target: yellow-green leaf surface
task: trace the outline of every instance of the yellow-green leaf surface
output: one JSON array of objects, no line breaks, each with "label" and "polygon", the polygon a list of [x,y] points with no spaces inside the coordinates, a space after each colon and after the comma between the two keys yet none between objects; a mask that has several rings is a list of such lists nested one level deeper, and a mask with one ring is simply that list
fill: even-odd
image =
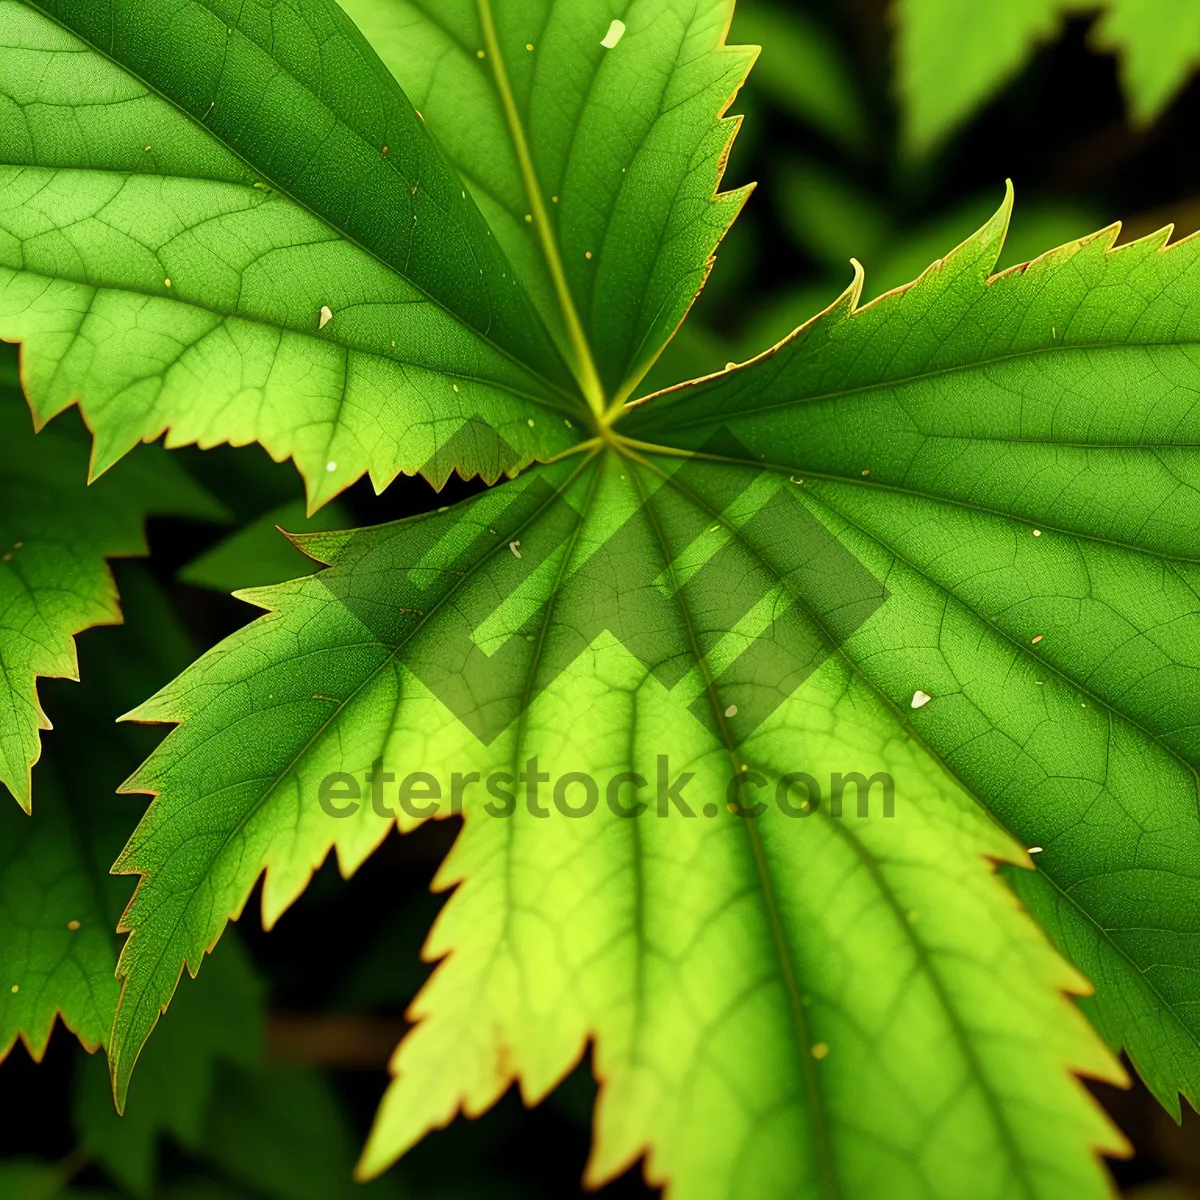
[{"label": "yellow-green leaf surface", "polygon": [[[473,203],[392,78],[333,0],[263,7],[210,0],[31,3],[3,0],[0,4],[0,246],[0,336],[25,342],[28,398],[43,419],[78,399],[96,436],[94,468],[102,471],[136,443],[169,432],[169,445],[262,442],[276,459],[295,458],[315,506],[369,470],[378,486],[425,463],[467,414],[483,414],[523,459],[562,448],[570,414],[586,410],[563,362]],[[515,463],[497,463],[481,449],[462,467],[492,477]]]},{"label": "yellow-green leaf surface", "polygon": [[[713,250],[744,196],[716,194],[732,127],[721,118],[750,57],[723,44],[732,6],[712,0],[627,0],[623,3],[351,1],[371,45],[332,0],[246,5],[230,0],[0,0],[0,336],[23,341],[29,401],[42,419],[77,401],[94,431],[97,474],[138,441],[263,443],[275,458],[295,457],[314,508],[368,470],[380,488],[401,471],[519,476],[455,508],[389,526],[298,539],[328,570],[244,595],[266,611],[130,715],[177,726],[126,787],[155,797],[115,868],[141,878],[123,920],[122,991],[109,1049],[118,1099],[185,966],[195,972],[263,875],[263,920],[273,924],[332,850],[350,873],[391,830],[425,820],[398,779],[426,771],[466,824],[439,882],[456,887],[428,944],[440,965],[416,1004],[362,1169],[379,1172],[430,1128],[489,1107],[514,1081],[536,1101],[593,1045],[601,1086],[589,1180],[601,1183],[636,1162],[679,1197],[1099,1197],[1108,1192],[1095,1152],[1119,1141],[1072,1073],[1121,1074],[1067,993],[1097,989],[1087,1011],[1169,1107],[1200,1096],[1200,894],[1192,671],[1200,653],[1195,614],[1196,245],[1161,253],[1165,235],[1114,253],[1111,233],[1074,243],[993,280],[1008,209],[907,289],[860,308],[860,277],[838,303],[761,360],[625,407],[703,281]],[[988,861],[995,860],[1077,970],[1056,954]],[[329,785],[359,792],[338,815]]]},{"label": "yellow-green leaf surface", "polygon": [[[448,802],[455,773],[547,774],[535,813],[527,779],[464,788],[465,831],[438,879],[454,891],[427,947],[442,962],[417,1002],[362,1169],[379,1171],[429,1129],[490,1106],[515,1079],[530,1102],[545,1094],[593,1040],[602,1087],[589,1178],[600,1183],[645,1155],[647,1175],[677,1196],[1103,1196],[1107,1186],[1091,1152],[1115,1141],[1069,1071],[1119,1073],[1060,993],[1087,987],[1051,953],[984,860],[1006,861],[1021,895],[1098,989],[1087,1008],[1168,1106],[1198,1095],[1197,967],[1200,857],[1189,684],[1195,628],[1192,341],[1197,244],[1162,251],[1163,235],[1114,252],[1112,229],[994,278],[1009,208],[907,289],[858,309],[859,286],[762,360],[633,406],[609,438],[448,511],[359,533],[315,534],[301,541],[329,570],[245,597],[268,610],[132,715],[179,725],[127,786],[157,795],[118,866],[143,877],[130,911],[113,1056],[119,1093],[184,961],[194,970],[264,872],[263,917],[272,924],[332,848],[351,872],[391,829],[417,824],[382,774],[379,815],[366,772],[431,772]],[[881,775],[864,808],[832,805],[835,774]],[[334,773],[351,773],[360,796],[337,818],[320,799]],[[800,807],[800,793],[775,788],[795,771],[813,776],[824,803]],[[616,778],[618,804],[649,803],[635,820],[608,806],[606,785]],[[564,815],[589,799],[583,771],[603,797],[582,820]],[[894,816],[882,807],[882,775],[894,781]],[[768,802],[756,820],[728,803]],[[680,808],[669,787],[688,772]]]},{"label": "yellow-green leaf surface", "polygon": [[629,395],[685,314],[745,193],[715,196],[734,123],[718,119],[744,77],[752,52],[722,48],[732,0],[626,3],[616,16],[597,5],[443,5],[397,47],[393,24],[416,13],[403,4],[360,6],[359,15],[426,111],[419,112],[334,0],[262,7],[215,0],[126,0],[100,9],[87,0],[0,0],[0,336],[25,343],[29,401],[43,419],[78,400],[96,436],[94,470],[102,471],[135,444],[167,434],[167,445],[261,442],[276,459],[295,459],[314,508],[369,470],[376,487],[426,466],[466,417],[477,415],[502,436],[509,456],[500,462],[492,442],[467,448],[434,481],[455,469],[489,478],[570,447],[580,417]]},{"label": "yellow-green leaf surface", "polygon": [[646,404],[622,428],[642,438],[700,448],[718,426],[782,471],[801,472],[814,505],[845,528],[843,540],[894,592],[877,623],[895,620],[895,635],[860,663],[860,673],[899,704],[920,689],[933,699],[908,717],[909,728],[1007,828],[1038,852],[1036,875],[1019,876],[1019,893],[1098,989],[1088,1008],[1112,1044],[1125,1048],[1160,1101],[1178,1113],[1177,1092],[1200,1104],[1200,822],[1197,815],[1196,668],[1200,631],[1195,533],[1200,514],[1196,450],[1200,420],[1195,344],[1200,333],[1200,242],[1165,247],[1169,229],[1114,251],[1116,226],[988,280],[1008,217],[1006,212],[909,288],[853,312],[860,285],[777,351],[741,370]]},{"label": "yellow-green leaf surface", "polygon": [[1091,32],[1092,48],[1116,53],[1132,120],[1146,126],[1160,115],[1200,63],[1200,9],[1190,0],[1108,0],[1103,4],[1082,3],[1077,0],[987,0],[980,4],[965,4],[957,0],[898,0],[898,91],[905,108],[906,137],[912,150],[927,152],[959,127],[1022,67],[1037,46],[1059,36],[1065,16],[1102,11]]},{"label": "yellow-green leaf surface", "polygon": [[78,678],[73,636],[91,626],[119,622],[120,612],[116,590],[106,559],[145,554],[144,519],[151,514],[218,518],[222,511],[159,449],[123,467],[116,477],[87,487],[88,443],[75,418],[64,418],[36,437],[16,380],[15,355],[0,354],[0,780],[28,812],[32,800],[31,770],[39,755],[40,733],[52,726],[37,697],[37,677]]},{"label": "yellow-green leaf surface", "polygon": [[341,0],[388,65],[464,179],[569,357],[593,360],[601,392],[627,399],[679,325],[708,274],[712,253],[744,202],[749,189],[716,195],[737,121],[719,119],[740,87],[756,53],[749,48],[724,46],[734,0]]}]

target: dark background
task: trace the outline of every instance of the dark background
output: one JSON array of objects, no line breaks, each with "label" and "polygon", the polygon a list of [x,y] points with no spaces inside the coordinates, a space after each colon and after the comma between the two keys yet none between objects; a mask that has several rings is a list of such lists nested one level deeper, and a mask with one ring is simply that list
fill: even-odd
[{"label": "dark background", "polygon": [[[797,321],[831,301],[851,277],[848,263],[837,269],[788,208],[798,164],[817,169],[865,198],[897,242],[914,230],[947,226],[944,252],[974,229],[946,217],[987,197],[996,208],[1007,176],[1017,186],[1017,228],[1025,207],[1049,208],[1071,237],[1124,218],[1128,237],[1174,220],[1178,238],[1200,224],[1200,165],[1192,132],[1200,128],[1200,88],[1194,81],[1150,131],[1135,132],[1127,121],[1114,60],[1086,48],[1087,19],[1071,22],[1062,40],[1039,51],[1018,77],[930,162],[907,164],[898,150],[897,113],[891,97],[893,41],[882,0],[845,0],[835,5],[800,5],[826,26],[841,47],[868,113],[869,136],[858,150],[842,145],[796,119],[753,81],[730,110],[748,114],[726,178],[731,186],[754,180],[760,185],[721,254],[713,277],[688,326],[653,379],[665,385],[767,347],[753,342],[754,330],[778,329],[790,306]],[[441,901],[428,893],[429,881],[456,833],[452,822],[437,822],[403,838],[393,835],[348,883],[328,863],[270,936],[257,929],[257,896],[239,927],[265,980],[271,1017],[268,1044],[275,1061],[302,1061],[327,1069],[362,1139],[386,1083],[383,1063],[403,1027],[403,1013],[424,975],[419,946]],[[580,1194],[594,1088],[586,1061],[545,1104],[529,1112],[512,1093],[490,1114],[430,1136],[398,1168],[416,1196],[567,1197]],[[18,1154],[58,1159],[71,1153],[70,1082],[81,1051],[60,1029],[39,1067],[19,1047],[3,1067],[4,1120],[0,1122],[0,1157]],[[1112,1164],[1120,1186],[1139,1196],[1200,1197],[1200,1120],[1191,1112],[1180,1130],[1139,1084],[1129,1091],[1095,1089],[1138,1150],[1135,1160]],[[248,605],[176,581],[176,571],[228,532],[214,527],[158,520],[151,525],[151,567],[201,650],[254,617]],[[182,453],[186,463],[247,521],[302,491],[291,466],[275,467],[255,448]],[[438,496],[423,481],[402,479],[379,498],[362,482],[344,498],[355,524],[371,524],[433,508],[476,490],[456,479]],[[651,1195],[633,1172],[600,1193],[612,1198]],[[196,1166],[181,1150],[167,1149],[164,1164],[167,1177],[187,1177]],[[875,234],[859,251],[871,293],[873,259],[892,249]],[[108,633],[98,629],[79,638],[84,679],[97,642]],[[50,681],[42,689],[52,715],[72,684]],[[97,1169],[85,1166],[76,1183],[106,1185]],[[1169,1193],[1144,1188],[1167,1180],[1180,1186]]]}]

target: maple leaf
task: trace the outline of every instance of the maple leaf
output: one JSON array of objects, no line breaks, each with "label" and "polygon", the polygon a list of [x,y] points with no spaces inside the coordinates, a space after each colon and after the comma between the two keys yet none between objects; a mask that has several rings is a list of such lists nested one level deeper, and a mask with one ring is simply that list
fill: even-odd
[{"label": "maple leaf", "polygon": [[[95,432],[97,471],[141,440],[260,442],[277,458],[295,457],[314,508],[368,470],[379,488],[401,471],[513,479],[453,508],[376,529],[306,534],[295,541],[327,570],[243,596],[267,610],[130,715],[177,726],[126,786],[155,797],[116,867],[141,879],[123,919],[122,994],[109,1047],[118,1099],[185,966],[194,974],[263,875],[263,923],[273,924],[332,850],[348,875],[396,825],[412,829],[446,800],[466,821],[438,884],[455,887],[427,946],[440,965],[417,1001],[361,1171],[379,1172],[432,1127],[491,1106],[514,1080],[530,1102],[544,1096],[593,1042],[601,1087],[589,1180],[600,1184],[644,1156],[648,1178],[684,1198],[718,1195],[1107,1195],[1095,1152],[1120,1142],[1071,1072],[1120,1079],[1120,1068],[1064,993],[1077,993],[1112,1048],[1123,1048],[1166,1106],[1200,1096],[1195,920],[1200,841],[1195,784],[1194,366],[1196,242],[1165,250],[1166,232],[1114,251],[1115,227],[994,277],[1012,203],[910,286],[861,307],[862,271],[839,301],[760,359],[646,399],[639,385],[690,305],[746,192],[718,193],[733,126],[724,113],[753,56],[724,44],[733,5],[715,0],[480,0],[475,6],[347,0],[361,31],[329,0],[236,11],[215,0],[120,0],[102,12],[80,0],[0,0],[0,66],[22,122],[0,129],[0,335],[24,340],[31,405],[43,417],[77,400]],[[1000,861],[1027,914],[987,861]],[[56,104],[87,117],[61,126]]]}]

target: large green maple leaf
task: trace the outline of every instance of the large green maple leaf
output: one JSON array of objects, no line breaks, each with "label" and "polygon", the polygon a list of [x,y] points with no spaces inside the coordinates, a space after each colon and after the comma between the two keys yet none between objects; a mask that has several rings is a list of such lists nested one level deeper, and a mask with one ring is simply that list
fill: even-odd
[{"label": "large green maple leaf", "polygon": [[40,753],[39,735],[51,725],[37,697],[37,677],[79,678],[73,636],[88,627],[120,621],[118,595],[106,560],[146,553],[143,523],[149,514],[218,518],[223,510],[160,450],[124,466],[118,477],[87,488],[88,443],[84,431],[63,420],[36,438],[17,384],[15,355],[0,353],[0,780],[28,812],[31,804],[31,770]]},{"label": "large green maple leaf", "polygon": [[[1193,334],[1197,243],[1164,250],[1165,233],[1116,250],[1114,228],[992,279],[1008,208],[909,288],[857,309],[858,280],[838,303],[761,360],[633,406],[606,439],[450,511],[366,532],[305,536],[304,549],[332,567],[310,579],[246,595],[271,613],[214,650],[134,715],[180,725],[128,786],[158,795],[119,865],[144,877],[126,918],[125,993],[114,1042],[119,1085],[184,961],[194,966],[265,870],[264,919],[276,920],[332,846],[351,872],[391,827],[373,811],[368,771],[432,771],[448,798],[456,771],[563,774],[642,775],[655,809],[659,769],[690,772],[693,818],[626,820],[601,803],[586,821],[530,813],[494,818],[495,796],[467,789],[465,831],[439,881],[458,885],[428,947],[443,963],[419,1000],[364,1166],[377,1171],[428,1128],[490,1105],[514,1079],[536,1100],[594,1037],[602,1089],[591,1178],[605,1179],[648,1150],[650,1176],[691,1197],[752,1183],[775,1192],[956,1195],[994,1186],[996,1156],[1007,1161],[1012,1194],[1089,1194],[1102,1187],[1081,1147],[1105,1136],[1059,1066],[1109,1072],[1052,992],[1077,985],[1049,960],[980,860],[1007,860],[1020,896],[1097,988],[1087,1010],[1169,1107],[1200,1095],[1196,1006],[1200,856],[1191,688],[1196,630]],[[728,778],[745,768],[748,783],[731,798],[770,801],[783,774],[888,773],[895,782],[895,820],[811,815],[728,815]],[[851,552],[888,599],[831,585],[826,539]],[[321,807],[322,784],[352,774],[360,797],[338,821]],[[586,803],[586,785],[575,779],[564,806]]]},{"label": "large green maple leaf", "polygon": [[[348,873],[389,833],[425,818],[388,775],[460,793],[466,828],[440,879],[457,885],[428,947],[443,962],[420,999],[362,1168],[378,1172],[432,1126],[491,1105],[514,1080],[536,1100],[595,1042],[601,1090],[590,1179],[605,1180],[639,1157],[677,1195],[1103,1196],[1094,1150],[1116,1139],[1070,1072],[1120,1073],[1063,992],[1086,991],[985,862],[998,859],[1061,948],[1097,986],[1088,1011],[1169,1106],[1198,1095],[1200,1040],[1195,1015],[1200,839],[1189,719],[1194,641],[1192,431],[1195,246],[1160,254],[1165,236],[1112,252],[1112,230],[992,280],[1009,209],[910,287],[859,309],[860,284],[781,347],[740,369],[626,406],[696,290],[740,197],[714,198],[730,131],[719,118],[749,56],[722,47],[728,5],[664,0],[611,10],[551,3],[351,4],[386,61],[424,107],[419,115],[354,26],[327,0],[248,8],[219,0],[0,3],[3,185],[0,335],[25,339],[31,403],[43,415],[78,399],[95,431],[98,470],[140,439],[251,441],[297,460],[316,505],[367,469],[381,487],[399,470],[499,474],[548,460],[463,506],[391,527],[302,538],[326,571],[246,596],[269,610],[131,715],[178,725],[127,787],[156,796],[117,867],[142,879],[123,920],[122,993],[110,1048],[118,1098],[185,965],[195,972],[265,871],[263,920],[277,920],[332,848]],[[648,788],[645,818],[622,815],[638,786]],[[655,117],[628,99],[658,93]],[[550,805],[528,792],[553,780]]]}]

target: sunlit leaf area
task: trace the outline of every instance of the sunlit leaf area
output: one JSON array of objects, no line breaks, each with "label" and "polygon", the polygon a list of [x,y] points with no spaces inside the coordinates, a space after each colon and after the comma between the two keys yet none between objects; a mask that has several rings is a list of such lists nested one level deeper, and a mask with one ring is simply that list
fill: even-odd
[{"label": "sunlit leaf area", "polygon": [[0,1200],[532,1200],[593,1194],[613,1200],[1195,1200],[1200,1191],[1200,247],[1200,6],[1191,0],[1007,0],[339,0],[0,0],[0,1104]]}]

